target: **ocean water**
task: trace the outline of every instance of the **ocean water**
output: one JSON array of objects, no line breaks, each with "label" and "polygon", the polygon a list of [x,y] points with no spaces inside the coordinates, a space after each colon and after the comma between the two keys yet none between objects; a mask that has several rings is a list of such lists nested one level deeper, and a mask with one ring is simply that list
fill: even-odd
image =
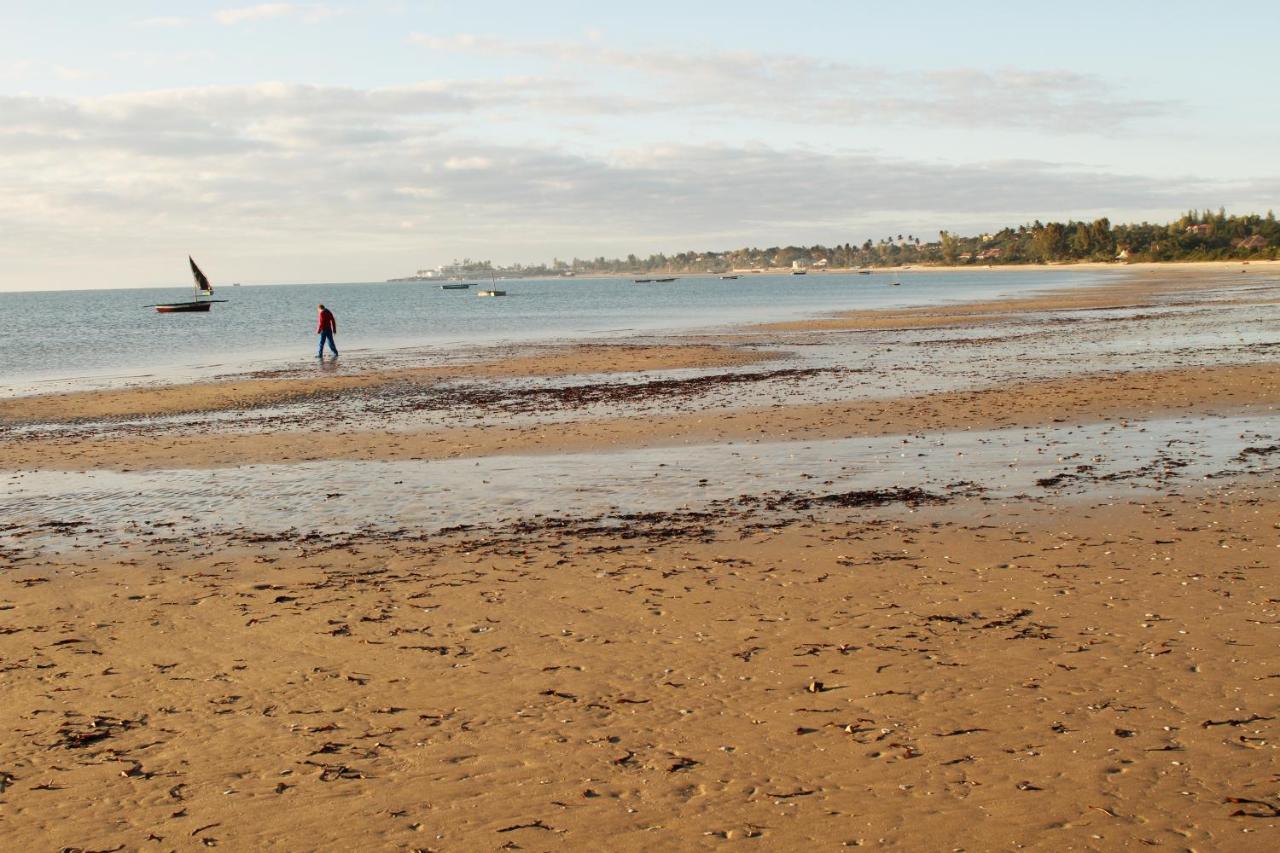
[{"label": "ocean water", "polygon": [[411,347],[444,352],[464,348],[565,339],[598,340],[646,334],[720,329],[744,323],[817,316],[834,311],[915,306],[1004,297],[1095,282],[1106,273],[1038,270],[919,273],[908,270],[861,275],[830,274],[749,276],[727,281],[714,276],[684,276],[669,284],[635,284],[630,278],[588,278],[499,281],[505,298],[477,298],[476,291],[489,286],[482,282],[469,291],[443,291],[436,283],[367,283],[218,287],[216,297],[228,299],[205,314],[158,314],[146,305],[189,298],[181,288],[0,293],[0,396],[141,381],[186,378],[303,364],[315,359],[315,305],[323,301],[338,317],[338,344],[345,360]]}]

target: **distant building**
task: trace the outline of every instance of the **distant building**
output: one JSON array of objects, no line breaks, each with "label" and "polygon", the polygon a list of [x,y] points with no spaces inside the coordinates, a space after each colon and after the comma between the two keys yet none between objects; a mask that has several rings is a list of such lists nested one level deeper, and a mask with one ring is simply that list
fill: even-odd
[{"label": "distant building", "polygon": [[1187,226],[1184,233],[1196,236],[1207,236],[1211,235],[1213,228],[1212,224],[1206,223]]},{"label": "distant building", "polygon": [[1265,248],[1268,244],[1268,240],[1260,235],[1254,235],[1249,237],[1232,241],[1232,245],[1236,247],[1252,250]]}]

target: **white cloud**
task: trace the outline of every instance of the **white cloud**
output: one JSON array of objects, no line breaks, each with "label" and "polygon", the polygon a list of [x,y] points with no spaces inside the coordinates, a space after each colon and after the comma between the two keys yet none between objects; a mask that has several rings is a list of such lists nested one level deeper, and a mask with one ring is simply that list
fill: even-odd
[{"label": "white cloud", "polygon": [[266,3],[253,6],[225,9],[214,12],[214,18],[224,25],[235,25],[246,22],[291,17],[297,17],[309,23],[313,23],[334,17],[343,13],[341,9],[323,4]]},{"label": "white cloud", "polygon": [[215,13],[215,18],[221,23],[228,25],[233,25],[248,21],[268,19],[289,16],[298,11],[298,7],[294,4],[284,3],[268,3],[254,6],[220,10]]},{"label": "white cloud", "polygon": [[[590,36],[584,41],[530,41],[467,33],[444,36],[416,33],[409,40],[432,51],[476,53],[492,57],[514,57],[576,69],[591,65],[631,74],[647,89],[641,100],[668,110],[727,116],[749,114],[759,120],[837,124],[863,124],[892,121],[975,128],[1001,127],[1051,130],[1057,133],[1097,133],[1118,129],[1142,119],[1169,114],[1172,103],[1126,97],[1100,77],[1072,71],[983,70],[963,68],[921,72],[816,59],[804,56],[746,51],[694,52],[613,48]],[[614,89],[596,92],[601,101],[621,98],[622,85],[614,80]]]},{"label": "white cloud", "polygon": [[487,157],[471,156],[455,156],[447,159],[444,164],[445,169],[456,171],[481,170],[488,169],[493,166],[493,161]]},{"label": "white cloud", "polygon": [[[572,145],[557,135],[536,143],[494,129],[496,121],[515,115],[509,127],[523,128],[568,111],[597,116],[611,105],[606,94],[583,92],[565,80],[535,77],[492,81],[430,81],[377,89],[275,83],[162,90],[79,99],[0,95],[0,186],[0,289],[13,288],[15,258],[33,268],[69,253],[138,275],[136,264],[110,264],[111,257],[148,258],[155,246],[221,244],[227,251],[296,265],[271,277],[329,277],[338,263],[374,265],[389,251],[421,260],[466,253],[533,261],[555,254],[602,254],[799,241],[853,240],[880,233],[883,223],[900,223],[919,233],[960,224],[993,225],[1067,216],[1175,211],[1188,207],[1264,205],[1277,180],[1230,184],[1174,176],[1158,178],[1031,160],[947,163],[844,150],[744,144],[645,144],[619,151],[606,144]],[[666,104],[633,99],[628,106],[662,111]],[[947,77],[947,86],[992,85]],[[1046,83],[1035,78],[1013,84],[1034,89]]]},{"label": "white cloud", "polygon": [[147,28],[179,28],[184,26],[189,23],[189,19],[177,16],[159,16],[136,21],[135,26]]},{"label": "white cloud", "polygon": [[50,69],[55,76],[62,80],[81,80],[90,78],[94,76],[93,72],[84,69],[76,68],[55,64]]},{"label": "white cloud", "polygon": [[8,188],[0,220],[60,229],[78,224],[135,233],[139,221],[159,217],[171,224],[219,219],[231,228],[303,243],[316,228],[363,234],[437,216],[451,223],[447,236],[518,231],[526,237],[572,230],[585,245],[650,233],[683,244],[735,233],[744,242],[790,228],[828,232],[874,216],[917,217],[925,223],[960,215],[1011,219],[1076,210],[1180,208],[1209,196],[1216,206],[1224,188],[1191,179],[1162,180],[1031,161],[966,164],[929,163],[857,153],[719,145],[660,145],[613,152],[571,153],[549,144],[533,146],[482,142],[481,131],[448,122],[491,102],[492,95],[431,84],[378,91],[263,83],[258,86],[165,91],[78,101],[18,97],[0,99],[7,120],[0,137],[8,156],[0,165],[0,180]]}]

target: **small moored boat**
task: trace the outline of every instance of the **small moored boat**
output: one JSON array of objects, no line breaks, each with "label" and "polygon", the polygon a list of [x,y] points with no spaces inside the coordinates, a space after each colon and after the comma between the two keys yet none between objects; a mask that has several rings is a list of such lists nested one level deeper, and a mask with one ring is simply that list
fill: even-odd
[{"label": "small moored boat", "polygon": [[507,295],[505,290],[488,289],[490,290],[482,290],[477,292],[477,295],[481,297],[498,297]]},{"label": "small moored boat", "polygon": [[464,290],[469,289],[472,285],[472,283],[453,283],[449,284],[444,284],[440,286],[442,290]]},{"label": "small moored boat", "polygon": [[189,262],[195,283],[194,297],[191,301],[149,305],[144,307],[154,307],[158,313],[183,313],[208,312],[212,304],[216,302],[226,302],[227,300],[210,298],[213,292],[212,284],[189,255]]}]

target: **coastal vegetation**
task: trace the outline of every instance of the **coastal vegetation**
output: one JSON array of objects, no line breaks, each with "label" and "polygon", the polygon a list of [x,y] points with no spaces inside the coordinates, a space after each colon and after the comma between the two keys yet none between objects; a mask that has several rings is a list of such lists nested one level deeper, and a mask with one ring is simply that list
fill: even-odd
[{"label": "coastal vegetation", "polygon": [[931,241],[910,233],[833,245],[747,247],[725,251],[685,251],[672,254],[656,253],[643,258],[632,253],[624,258],[559,259],[532,265],[495,266],[491,262],[466,259],[441,268],[441,273],[467,275],[486,274],[531,276],[576,274],[721,273],[737,270],[878,267],[907,265],[993,265],[1092,262],[1163,262],[1268,259],[1280,258],[1280,224],[1271,210],[1266,214],[1229,215],[1221,209],[1215,212],[1190,210],[1172,223],[1113,224],[1105,217],[1090,221],[1036,222],[973,236],[963,236],[943,230]]}]

